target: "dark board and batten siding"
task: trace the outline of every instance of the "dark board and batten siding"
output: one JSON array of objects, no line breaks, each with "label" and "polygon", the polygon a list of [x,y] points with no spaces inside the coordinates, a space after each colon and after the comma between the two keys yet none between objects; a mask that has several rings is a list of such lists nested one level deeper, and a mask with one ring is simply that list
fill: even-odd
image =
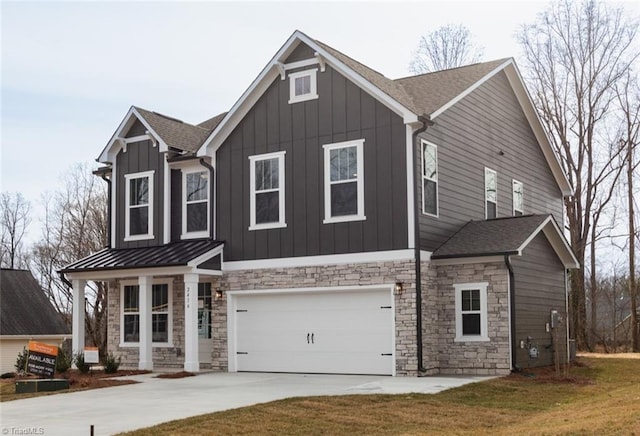
[{"label": "dark board and batten siding", "polygon": [[[420,213],[421,248],[431,251],[435,250],[468,220],[485,220],[484,185],[484,166],[496,170],[498,177],[498,217],[512,216],[512,178],[524,183],[524,214],[553,214],[558,223],[562,223],[562,195],[558,187],[526,118],[505,76],[502,71],[435,119],[435,123],[419,136],[438,146],[439,193],[439,217],[435,218]],[[416,174],[421,175],[421,159],[419,147],[416,147],[418,169]],[[419,207],[422,211],[421,197]],[[421,189],[421,180],[418,185]]]},{"label": "dark board and batten siding", "polygon": [[[158,147],[154,147],[149,140],[127,144],[127,151],[120,150],[116,158],[116,203],[118,207],[116,213],[116,248],[136,248],[160,245],[163,241],[163,218],[164,198],[163,194],[164,174],[163,155],[159,154]],[[153,212],[153,239],[134,241],[124,241],[125,235],[125,224],[126,202],[125,194],[126,184],[125,175],[154,170],[153,181],[154,185]],[[144,126],[139,122],[135,122],[127,134],[127,138],[145,134]]]},{"label": "dark board and batten siding", "polygon": [[[521,367],[550,365],[554,363],[551,332],[546,332],[546,325],[550,320],[552,310],[557,310],[563,320],[558,327],[558,336],[559,356],[561,360],[566,359],[566,330],[567,324],[564,267],[544,235],[540,232],[525,249],[521,257],[516,256],[512,257],[515,283],[515,302],[516,330],[514,340],[517,345],[516,350],[516,363]],[[520,341],[526,341],[528,337],[532,337],[531,344],[537,347],[539,351],[539,358],[529,360],[528,349],[519,348]]]},{"label": "dark board and batten siding", "polygon": [[[328,66],[325,72],[317,72],[318,99],[289,104],[289,82],[277,77],[216,153],[217,173],[216,198],[220,206],[217,211],[218,239],[225,240],[225,260],[242,260],[365,252],[407,248],[406,173],[405,129],[402,119],[333,69]],[[366,221],[324,224],[324,154],[323,145],[364,138],[364,197]],[[285,206],[286,228],[249,231],[249,156],[285,150]]]}]

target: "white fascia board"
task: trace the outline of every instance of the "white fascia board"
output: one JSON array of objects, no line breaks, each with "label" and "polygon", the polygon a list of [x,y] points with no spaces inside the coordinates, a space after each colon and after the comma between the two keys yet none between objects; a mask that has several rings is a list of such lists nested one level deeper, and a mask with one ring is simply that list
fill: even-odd
[{"label": "white fascia board", "polygon": [[214,257],[223,253],[224,244],[220,244],[222,245],[216,247],[197,257],[188,262],[188,266],[196,267],[200,264]]},{"label": "white fascia board", "polygon": [[415,233],[416,225],[420,225],[414,221],[416,214],[414,208],[416,207],[415,202],[414,190],[415,176],[414,153],[413,134],[415,130],[411,124],[406,124],[406,172],[407,178],[406,182],[407,194],[407,226],[408,248],[414,248],[416,236]]},{"label": "white fascia board", "polygon": [[430,115],[430,119],[433,120],[440,115],[485,83],[498,73],[509,65],[513,63],[513,59],[510,59],[505,62],[497,67],[461,93],[446,103]]},{"label": "white fascia board", "polygon": [[45,334],[23,335],[0,335],[0,340],[31,340],[35,339],[42,340],[64,340],[72,336],[71,332],[67,334]]},{"label": "white fascia board", "polygon": [[570,269],[579,268],[580,264],[563,234],[552,215],[549,215],[531,234],[521,245],[518,249],[518,255],[521,256],[524,250],[535,237],[536,237],[541,230],[563,264],[565,268]]},{"label": "white fascia board", "polygon": [[72,280],[105,281],[126,278],[137,278],[143,276],[148,277],[174,275],[182,275],[191,273],[195,273],[195,268],[188,266],[176,266],[174,267],[160,267],[146,268],[124,269],[105,270],[81,272],[70,273],[66,273],[68,279]]},{"label": "white fascia board", "polygon": [[442,259],[432,259],[431,262],[436,266],[460,265],[471,264],[493,263],[498,262],[504,262],[504,256],[476,256],[474,257],[465,257]]},{"label": "white fascia board", "polygon": [[562,167],[559,159],[544,128],[538,112],[535,107],[532,99],[525,85],[522,77],[516,64],[513,61],[505,71],[506,75],[517,99],[529,123],[555,179],[563,196],[569,196],[573,195],[573,189]]},{"label": "white fascia board", "polygon": [[118,150],[121,146],[119,143],[123,132],[131,126],[133,116],[137,119],[144,125],[148,132],[159,144],[159,152],[168,151],[168,146],[156,132],[151,127],[135,108],[136,107],[132,106],[99,156],[97,161],[103,163],[110,163],[114,161]]},{"label": "white fascia board", "polygon": [[405,123],[413,123],[418,121],[418,115],[414,113],[375,86],[320,47],[316,42],[301,32],[296,30],[289,38],[267,65],[263,69],[249,87],[236,102],[222,121],[204,142],[197,152],[198,156],[214,155],[216,151],[241,120],[262,95],[274,79],[281,75],[282,64],[281,59],[286,58],[300,42],[304,43],[314,50],[329,64],[339,72],[344,75],[386,106],[403,118]]},{"label": "white fascia board", "polygon": [[223,265],[223,271],[253,270],[257,269],[286,268],[343,264],[357,264],[379,262],[403,260],[413,260],[415,257],[415,251],[411,249],[399,250],[328,255],[307,256],[269,259],[265,259],[241,261],[225,261]]}]

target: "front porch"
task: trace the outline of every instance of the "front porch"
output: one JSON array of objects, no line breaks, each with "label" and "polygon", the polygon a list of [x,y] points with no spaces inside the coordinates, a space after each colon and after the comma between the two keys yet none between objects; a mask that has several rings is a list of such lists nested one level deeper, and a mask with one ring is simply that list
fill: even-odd
[{"label": "front porch", "polygon": [[211,322],[215,299],[222,300],[220,277],[222,273],[222,243],[208,240],[178,242],[160,247],[118,250],[106,249],[73,264],[61,271],[71,279],[73,297],[72,334],[72,349],[74,353],[83,350],[85,345],[85,289],[88,281],[108,281],[108,351],[123,357],[123,365],[130,366],[137,358],[137,368],[141,370],[153,370],[155,365],[162,367],[176,367],[181,364],[185,371],[198,372],[205,357],[201,352],[201,344],[211,343]]}]

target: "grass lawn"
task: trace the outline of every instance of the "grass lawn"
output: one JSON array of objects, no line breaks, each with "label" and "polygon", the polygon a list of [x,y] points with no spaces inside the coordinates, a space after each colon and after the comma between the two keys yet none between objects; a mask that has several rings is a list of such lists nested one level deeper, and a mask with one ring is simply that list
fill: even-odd
[{"label": "grass lawn", "polygon": [[579,365],[571,369],[568,379],[560,381],[543,372],[533,376],[515,375],[449,390],[436,395],[414,394],[392,395],[361,395],[295,398],[180,420],[129,433],[133,435],[274,434],[300,435],[319,434],[334,435],[357,434],[406,434],[537,435],[575,434],[602,435],[640,435],[640,360],[624,359],[580,359]]}]

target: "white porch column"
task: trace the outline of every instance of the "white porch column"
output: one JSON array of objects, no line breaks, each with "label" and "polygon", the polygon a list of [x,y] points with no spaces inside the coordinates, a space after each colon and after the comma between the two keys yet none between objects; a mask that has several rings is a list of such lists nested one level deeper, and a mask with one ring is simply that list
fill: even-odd
[{"label": "white porch column", "polygon": [[139,364],[138,366],[140,370],[153,370],[152,345],[152,285],[153,277],[145,276],[140,276],[138,280],[139,288]]},{"label": "white porch column", "polygon": [[185,294],[185,313],[184,336],[185,350],[184,371],[199,372],[199,366],[198,331],[198,282],[199,278],[198,274],[184,274]]},{"label": "white porch column", "polygon": [[86,280],[72,280],[72,293],[73,297],[72,308],[72,353],[83,352],[85,343],[85,292]]}]

